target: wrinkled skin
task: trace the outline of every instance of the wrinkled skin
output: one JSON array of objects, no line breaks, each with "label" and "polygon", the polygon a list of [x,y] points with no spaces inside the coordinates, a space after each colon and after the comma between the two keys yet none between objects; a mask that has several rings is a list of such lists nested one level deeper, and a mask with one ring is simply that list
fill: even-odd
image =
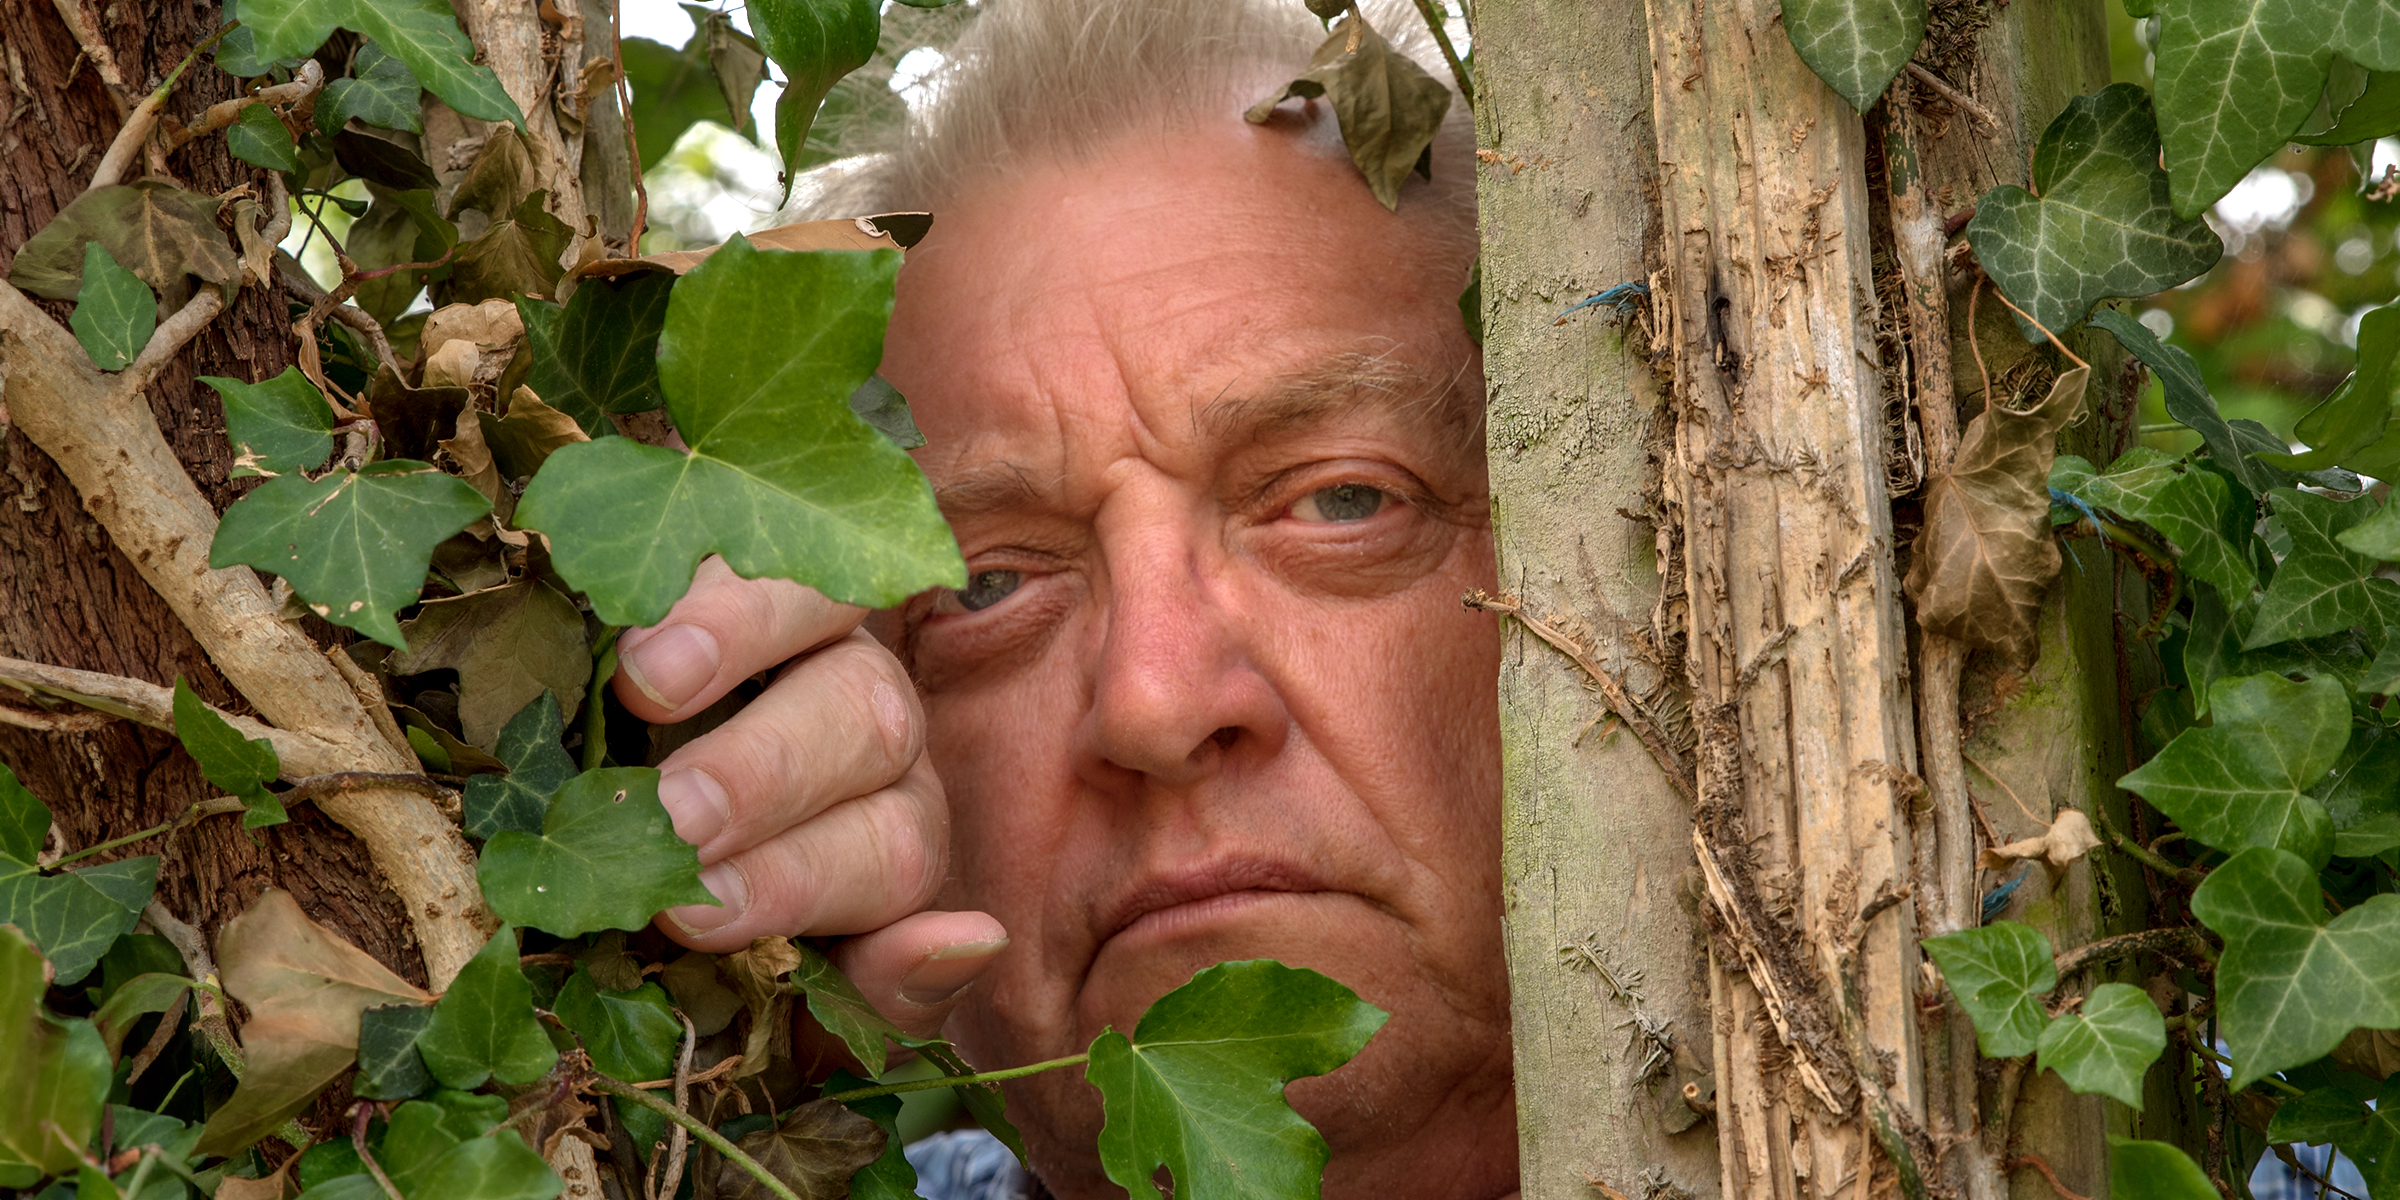
[{"label": "wrinkled skin", "polygon": [[[876,930],[845,947],[844,964],[903,1023],[946,1026],[976,1063],[1002,1066],[1079,1052],[1106,1025],[1129,1031],[1149,1002],[1218,960],[1269,957],[1328,973],[1394,1015],[1356,1062],[1289,1092],[1333,1146],[1329,1197],[1496,1197],[1514,1189],[1516,1161],[1498,875],[1497,630],[1459,596],[1495,583],[1479,422],[1480,365],[1455,307],[1465,262],[1426,262],[1408,217],[1386,213],[1325,140],[1233,122],[1132,140],[1092,162],[1017,173],[944,210],[902,271],[884,366],[930,441],[918,454],[968,557],[969,588],[921,597],[901,613],[898,645],[917,692],[902,698],[836,607],[798,591],[711,576],[667,623],[715,624],[719,658],[680,668],[699,690],[618,688],[637,711],[690,712],[747,671],[823,642],[741,719],[669,760],[718,782],[719,798],[669,803],[721,886],[731,872],[747,907],[711,931],[662,918],[687,943],[723,949],[767,929]],[[1010,1100],[1045,1181],[1063,1197],[1120,1195],[1097,1163],[1098,1095],[1072,1071],[1012,1083]],[[923,904],[926,849],[946,792],[948,867],[930,913],[891,919]],[[775,771],[867,759],[795,800]],[[860,804],[887,810],[871,837],[831,822]],[[811,664],[829,653],[857,657],[841,681]]]}]

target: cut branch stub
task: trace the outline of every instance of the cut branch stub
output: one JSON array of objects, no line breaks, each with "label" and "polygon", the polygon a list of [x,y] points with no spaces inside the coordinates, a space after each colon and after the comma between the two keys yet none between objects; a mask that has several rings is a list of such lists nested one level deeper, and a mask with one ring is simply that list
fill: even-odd
[{"label": "cut branch stub", "polygon": [[2079,367],[2060,376],[2040,405],[2019,413],[1995,405],[1968,425],[1954,469],[1936,479],[1927,490],[1925,522],[1905,584],[1927,631],[2001,653],[2020,663],[2032,661],[2037,648],[2035,623],[2044,593],[2061,568],[2061,557],[2050,533],[2047,481],[2057,432],[2080,410],[2089,369]]}]

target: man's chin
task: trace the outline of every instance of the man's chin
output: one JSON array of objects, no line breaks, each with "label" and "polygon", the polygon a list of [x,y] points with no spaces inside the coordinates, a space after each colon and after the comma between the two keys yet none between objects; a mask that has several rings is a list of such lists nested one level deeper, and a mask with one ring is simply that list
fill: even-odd
[{"label": "man's chin", "polygon": [[1381,953],[1398,954],[1402,948],[1392,941],[1398,931],[1390,918],[1351,893],[1255,890],[1225,894],[1146,914],[1104,942],[1095,956],[1078,997],[1076,1014],[1082,1038],[1093,1036],[1105,1025],[1131,1034],[1141,1015],[1160,997],[1189,981],[1195,974],[1217,963],[1265,958],[1318,971],[1363,992],[1370,990],[1366,976]]}]

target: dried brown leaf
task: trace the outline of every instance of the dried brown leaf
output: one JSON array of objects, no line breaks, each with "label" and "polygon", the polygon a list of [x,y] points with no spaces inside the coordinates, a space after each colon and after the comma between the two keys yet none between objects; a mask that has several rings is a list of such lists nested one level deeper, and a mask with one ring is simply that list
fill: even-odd
[{"label": "dried brown leaf", "polygon": [[409,647],[386,660],[391,672],[404,675],[451,668],[459,672],[459,721],[464,740],[487,751],[496,747],[500,730],[515,713],[547,690],[555,692],[563,712],[578,711],[590,673],[583,618],[574,603],[540,581],[526,580],[457,597],[425,603],[417,616],[401,625]]},{"label": "dried brown leaf", "polygon": [[1334,109],[1346,147],[1378,200],[1388,209],[1397,209],[1401,185],[1412,170],[1430,177],[1430,146],[1448,111],[1451,92],[1413,60],[1390,45],[1355,8],[1313,55],[1309,68],[1280,91],[1251,107],[1244,116],[1252,123],[1265,123],[1282,99],[1325,97]]},{"label": "dried brown leaf", "polygon": [[491,453],[501,481],[512,484],[532,476],[552,451],[569,444],[590,439],[573,418],[545,403],[528,388],[519,385],[512,396],[505,416],[481,414],[482,438]]},{"label": "dried brown leaf", "polygon": [[255,1179],[229,1175],[223,1177],[215,1193],[215,1200],[291,1200],[301,1192],[295,1171],[301,1157],[295,1154],[287,1158],[277,1170],[266,1176]]},{"label": "dried brown leaf", "polygon": [[2332,1050],[2331,1057],[2337,1065],[2381,1079],[2400,1073],[2400,1030],[2377,1030],[2360,1028],[2351,1032]]},{"label": "dried brown leaf", "polygon": [[1916,603],[1919,622],[1927,631],[2001,653],[2018,664],[2031,662],[2037,647],[2036,621],[2044,593],[2060,569],[2061,557],[2050,533],[2047,479],[2055,455],[2054,436],[2080,409],[2090,369],[2078,367],[2058,377],[2044,401],[2021,414],[1994,406],[1969,423],[1952,469],[1927,486],[1924,523],[1905,588]]},{"label": "dried brown leaf", "polygon": [[[804,1200],[841,1200],[849,1195],[851,1176],[880,1157],[886,1140],[885,1132],[873,1121],[828,1098],[803,1104],[777,1128],[757,1131],[741,1139],[736,1145]],[[728,1162],[721,1165],[715,1181],[718,1195],[729,1200],[765,1200],[774,1194],[739,1166]]]},{"label": "dried brown leaf", "polygon": [[79,196],[20,247],[10,269],[9,281],[20,289],[45,298],[71,300],[79,293],[85,242],[97,240],[120,265],[136,274],[172,307],[191,294],[185,276],[190,275],[212,284],[233,284],[240,271],[240,264],[215,219],[220,201],[154,180],[97,189]]},{"label": "dried brown leaf", "polygon": [[462,387],[444,386],[412,387],[388,366],[380,368],[369,390],[368,401],[378,428],[390,448],[392,457],[429,461],[440,440],[455,429],[460,413],[471,407],[470,393]]},{"label": "dried brown leaf", "polygon": [[319,1091],[349,1068],[355,1059],[361,1014],[366,1008],[397,1003],[429,1004],[435,997],[402,980],[364,952],[306,917],[288,892],[271,889],[223,928],[216,949],[226,991],[250,1009],[251,1017],[240,1030],[248,1061],[236,1093],[210,1118],[197,1150],[208,1155],[232,1155],[308,1107]]},{"label": "dried brown leaf", "polygon": [[697,1033],[703,1037],[714,1035],[726,1028],[742,1007],[742,997],[720,981],[717,969],[718,957],[712,954],[691,952],[666,965],[660,981],[675,999],[677,1005],[693,1022]]},{"label": "dried brown leaf", "polygon": [[2055,870],[2063,870],[2100,844],[2089,820],[2082,811],[2069,808],[2058,813],[2050,827],[2041,835],[1983,851],[1979,859],[1979,867],[1988,870],[2002,868],[2015,861],[2039,858]]},{"label": "dried brown leaf", "polygon": [[736,1078],[752,1076],[768,1068],[777,1036],[780,1032],[788,1045],[792,997],[780,979],[799,966],[802,958],[786,938],[762,937],[753,940],[748,949],[724,957],[717,965],[719,976],[730,983],[752,1015],[745,1042],[743,1065],[735,1072]]},{"label": "dried brown leaf", "polygon": [[476,304],[453,304],[429,313],[420,335],[419,352],[428,355],[455,341],[467,341],[487,350],[496,350],[513,345],[524,337],[523,322],[513,302],[506,299],[492,299]]}]

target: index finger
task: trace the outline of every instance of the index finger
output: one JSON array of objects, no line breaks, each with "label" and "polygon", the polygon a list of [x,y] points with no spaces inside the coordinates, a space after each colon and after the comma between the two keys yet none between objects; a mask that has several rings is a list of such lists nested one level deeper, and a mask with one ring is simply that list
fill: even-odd
[{"label": "index finger", "polygon": [[634,716],[652,723],[673,723],[701,711],[749,676],[847,635],[862,622],[869,610],[831,600],[816,591],[783,579],[742,579],[716,555],[704,560],[689,590],[659,625],[627,631],[618,642],[619,668],[614,684],[617,697]]}]

